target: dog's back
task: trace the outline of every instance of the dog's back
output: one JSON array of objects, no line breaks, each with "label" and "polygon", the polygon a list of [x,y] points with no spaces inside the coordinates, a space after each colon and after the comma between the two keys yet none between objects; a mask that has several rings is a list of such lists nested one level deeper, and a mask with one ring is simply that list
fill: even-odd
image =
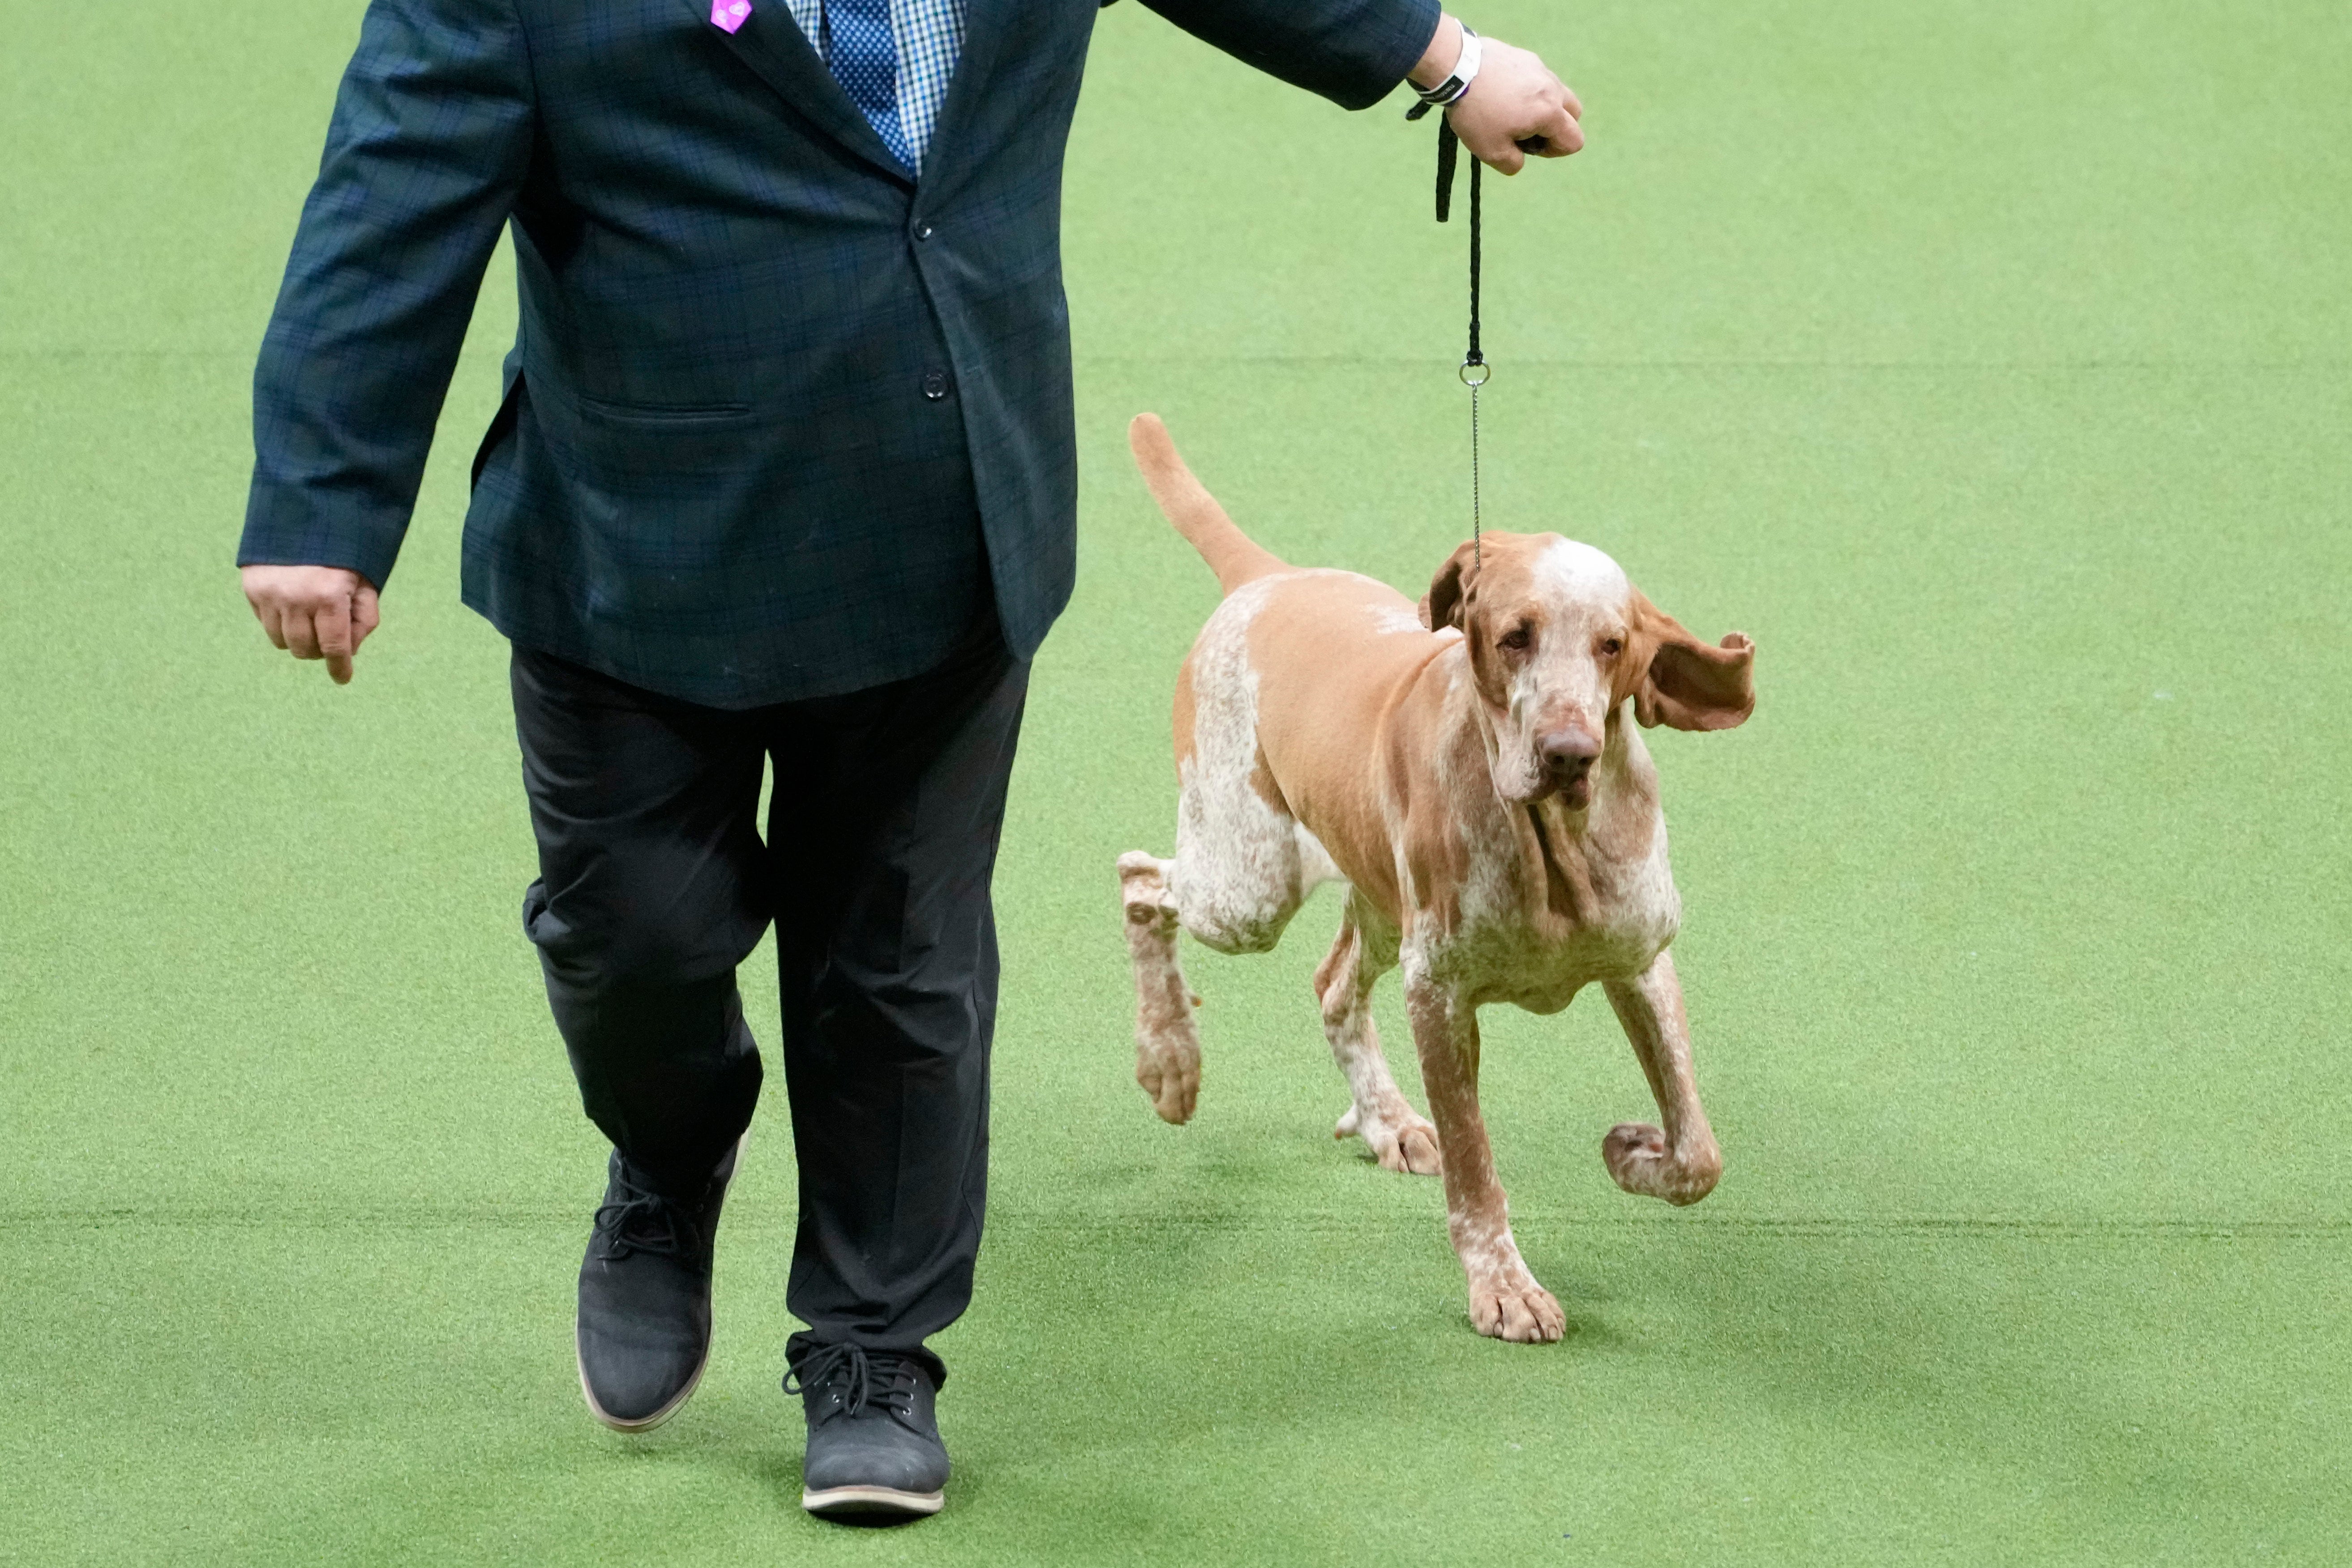
[{"label": "dog's back", "polygon": [[1395,896],[1393,859],[1377,794],[1378,768],[1365,766],[1367,748],[1383,746],[1401,695],[1460,634],[1428,631],[1414,603],[1389,584],[1350,571],[1291,566],[1247,537],[1189,471],[1159,417],[1146,413],[1130,425],[1130,444],[1154,496],[1173,524],[1217,574],[1227,596],[1207,621],[1179,674],[1174,713],[1175,751],[1180,777],[1199,768],[1245,768],[1255,794],[1307,829],[1349,880],[1392,907]]}]

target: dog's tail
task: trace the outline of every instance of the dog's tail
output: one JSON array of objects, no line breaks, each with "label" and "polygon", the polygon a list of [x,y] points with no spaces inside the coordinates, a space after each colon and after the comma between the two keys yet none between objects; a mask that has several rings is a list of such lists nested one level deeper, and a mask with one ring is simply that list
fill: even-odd
[{"label": "dog's tail", "polygon": [[1130,422],[1129,439],[1134,457],[1158,504],[1180,533],[1193,545],[1214,572],[1225,594],[1255,578],[1287,569],[1287,564],[1246,536],[1186,467],[1159,416],[1144,412]]}]

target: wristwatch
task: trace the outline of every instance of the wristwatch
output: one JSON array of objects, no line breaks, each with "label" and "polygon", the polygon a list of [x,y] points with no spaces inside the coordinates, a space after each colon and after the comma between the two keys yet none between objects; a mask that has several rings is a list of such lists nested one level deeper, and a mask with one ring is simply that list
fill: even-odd
[{"label": "wristwatch", "polygon": [[1470,88],[1479,70],[1483,51],[1483,40],[1465,24],[1461,26],[1462,39],[1460,53],[1451,73],[1444,81],[1428,89],[1416,89],[1420,103],[1408,118],[1418,118],[1431,108],[1443,108],[1459,100]]}]

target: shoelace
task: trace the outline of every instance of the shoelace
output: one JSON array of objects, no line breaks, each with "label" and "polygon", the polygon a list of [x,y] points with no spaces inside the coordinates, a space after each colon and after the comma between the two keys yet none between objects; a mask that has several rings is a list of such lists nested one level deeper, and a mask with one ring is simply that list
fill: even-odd
[{"label": "shoelace", "polygon": [[634,1251],[664,1256],[678,1256],[682,1249],[681,1226],[685,1221],[677,1205],[633,1180],[625,1164],[615,1163],[612,1181],[623,1195],[621,1201],[601,1205],[594,1215],[593,1229],[604,1240],[604,1256],[616,1260]]},{"label": "shoelace", "polygon": [[854,1418],[870,1405],[901,1417],[911,1417],[913,1399],[921,1373],[912,1360],[886,1352],[869,1352],[856,1344],[835,1343],[820,1347],[786,1373],[782,1387],[788,1395],[823,1390],[838,1382],[837,1405],[819,1419],[839,1414]]}]

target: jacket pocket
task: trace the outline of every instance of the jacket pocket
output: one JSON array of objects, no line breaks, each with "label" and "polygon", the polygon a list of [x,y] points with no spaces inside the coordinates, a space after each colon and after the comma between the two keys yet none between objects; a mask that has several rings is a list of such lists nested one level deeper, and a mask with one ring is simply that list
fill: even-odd
[{"label": "jacket pocket", "polygon": [[766,422],[750,402],[685,404],[626,403],[572,395],[561,435],[562,466],[611,495],[678,505],[699,494],[740,485],[759,458]]},{"label": "jacket pocket", "polygon": [[582,395],[577,400],[583,412],[596,419],[614,424],[644,426],[662,426],[748,419],[753,412],[751,404],[730,403],[691,405],[645,404],[615,402]]}]

